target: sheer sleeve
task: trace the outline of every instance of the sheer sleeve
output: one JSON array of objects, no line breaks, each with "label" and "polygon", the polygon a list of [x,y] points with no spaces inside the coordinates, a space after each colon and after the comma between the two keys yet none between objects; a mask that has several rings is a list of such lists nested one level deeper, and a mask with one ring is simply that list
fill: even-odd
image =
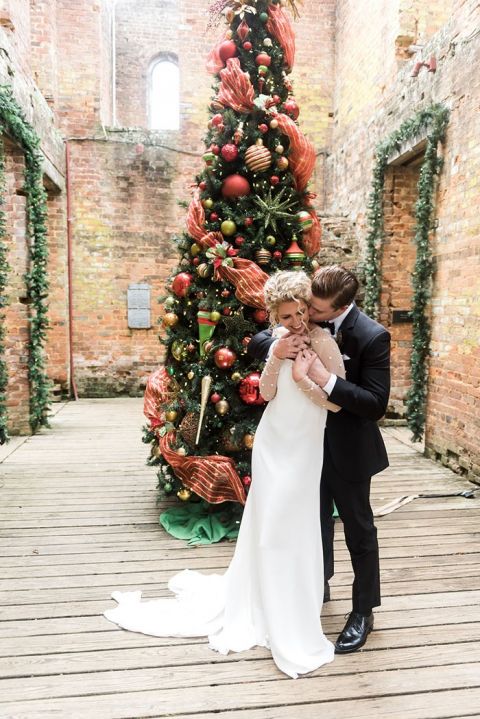
[{"label": "sheer sleeve", "polygon": [[[316,328],[311,333],[311,346],[328,371],[343,379],[345,378],[345,370],[340,351],[336,342],[330,333],[320,328]],[[307,395],[312,402],[333,412],[338,412],[342,407],[329,401],[328,396],[321,387],[320,387],[307,376],[297,382],[297,386]]]},{"label": "sheer sleeve", "polygon": [[268,401],[272,400],[276,396],[278,375],[283,362],[283,360],[277,357],[271,352],[266,364],[262,372],[260,380],[260,392],[263,398]]}]

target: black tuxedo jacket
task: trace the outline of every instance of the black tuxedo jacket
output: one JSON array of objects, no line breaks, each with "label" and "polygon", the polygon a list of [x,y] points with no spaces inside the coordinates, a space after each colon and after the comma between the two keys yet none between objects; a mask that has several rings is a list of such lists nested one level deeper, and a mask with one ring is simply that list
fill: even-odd
[{"label": "black tuxedo jacket", "polygon": [[[384,443],[376,422],[385,414],[390,390],[390,335],[384,327],[367,316],[355,304],[340,327],[337,339],[342,353],[346,372],[346,379],[337,378],[335,386],[328,399],[342,407],[341,411],[328,414],[325,436],[325,445],[336,471],[347,481],[361,481],[385,469],[389,465]],[[252,338],[248,346],[248,353],[257,359],[265,360],[272,340],[271,330],[265,330]]]}]

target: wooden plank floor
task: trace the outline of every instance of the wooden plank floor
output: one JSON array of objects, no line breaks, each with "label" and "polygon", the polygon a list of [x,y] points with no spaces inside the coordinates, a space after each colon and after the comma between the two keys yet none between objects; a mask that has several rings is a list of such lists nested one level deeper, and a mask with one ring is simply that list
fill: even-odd
[{"label": "wooden plank floor", "polygon": [[[141,443],[141,399],[85,400],[58,407],[51,430],[2,448],[0,470],[0,718],[69,717],[123,718],[172,717],[179,719],[320,719],[376,717],[419,719],[480,716],[480,499],[457,498],[417,500],[378,521],[381,554],[383,605],[376,612],[376,628],[363,651],[339,658],[307,677],[292,681],[279,673],[264,649],[223,657],[209,650],[203,640],[159,639],[122,631],[104,619],[101,612],[113,604],[109,594],[115,589],[143,588],[145,597],[164,596],[167,577],[185,567],[216,571],[226,568],[233,551],[232,543],[190,549],[159,529],[155,471],[144,464],[148,448]],[[392,467],[374,480],[373,503],[376,508],[397,496],[425,491],[455,491],[472,485],[426,459],[404,441],[402,431],[385,430]],[[332,584],[333,601],[324,607],[324,631],[334,640],[349,609],[351,570],[339,525],[337,535],[337,572]]]}]

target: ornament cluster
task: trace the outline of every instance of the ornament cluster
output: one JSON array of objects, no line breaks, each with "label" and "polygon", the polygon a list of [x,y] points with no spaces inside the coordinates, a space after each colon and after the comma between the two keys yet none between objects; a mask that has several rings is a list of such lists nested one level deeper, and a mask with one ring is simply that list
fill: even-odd
[{"label": "ornament cluster", "polygon": [[306,186],[314,166],[315,152],[296,124],[300,112],[289,77],[294,57],[294,34],[283,3],[258,0],[249,4],[233,0],[222,4],[227,29],[208,57],[207,68],[215,78],[202,163],[187,214],[185,231],[176,239],[181,259],[169,282],[169,294],[164,299],[165,367],[150,387],[151,425],[154,442],[153,462],[159,465],[159,485],[165,494],[175,493],[182,502],[202,498],[211,503],[244,501],[251,480],[250,461],[255,431],[265,404],[259,389],[261,366],[246,354],[251,336],[269,326],[261,289],[268,275],[280,269],[315,269],[320,242],[320,226]]}]

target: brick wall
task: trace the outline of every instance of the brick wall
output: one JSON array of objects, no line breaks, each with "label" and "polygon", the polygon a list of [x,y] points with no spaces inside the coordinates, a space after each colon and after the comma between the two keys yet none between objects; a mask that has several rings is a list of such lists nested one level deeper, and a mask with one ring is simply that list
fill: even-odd
[{"label": "brick wall", "polygon": [[[160,307],[156,299],[164,292],[164,281],[172,266],[173,254],[170,236],[175,227],[176,198],[173,190],[177,156],[151,144],[145,134],[124,132],[111,135],[105,140],[72,143],[71,151],[74,242],[73,284],[74,344],[75,380],[81,396],[110,396],[124,393],[139,394],[145,385],[146,377],[160,364],[162,351],[158,337],[159,331],[158,320]],[[139,330],[127,328],[127,290],[130,283],[147,282],[152,288],[152,328]]]},{"label": "brick wall", "polygon": [[25,197],[22,193],[24,170],[24,161],[22,152],[7,140],[4,140],[5,150],[5,165],[6,195],[3,209],[6,214],[6,229],[9,245],[8,262],[10,266],[9,280],[6,293],[8,304],[5,311],[5,328],[6,332],[5,355],[8,375],[7,394],[7,407],[10,424],[10,430],[14,433],[29,433],[29,394],[28,371],[28,346],[29,332],[27,296],[23,277],[28,268],[28,250],[26,234]]},{"label": "brick wall", "polygon": [[[351,218],[360,249],[366,234],[366,208],[370,187],[375,147],[405,120],[433,102],[443,102],[451,111],[444,152],[444,168],[438,184],[436,232],[431,235],[435,264],[432,305],[433,331],[428,393],[426,440],[428,453],[469,476],[480,476],[480,455],[476,436],[480,411],[479,372],[479,346],[480,324],[478,309],[480,290],[478,267],[480,224],[477,210],[480,155],[478,151],[480,86],[480,39],[477,33],[480,22],[480,8],[474,0],[452,3],[429,3],[430,10],[438,10],[437,22],[431,18],[425,26],[438,31],[426,39],[425,47],[406,60],[398,57],[398,39],[401,34],[401,24],[395,20],[396,4],[378,4],[362,17],[359,4],[349,0],[338,2],[336,58],[335,121],[332,138],[332,153],[328,159],[328,208],[336,213]],[[410,77],[415,62],[429,59],[433,54],[437,58],[438,68],[435,74],[422,68],[417,78]],[[397,349],[395,380],[398,390],[409,381],[407,368]],[[393,285],[401,280],[393,277],[389,282],[387,273],[383,297],[385,303]],[[371,23],[372,11],[381,15],[378,23]],[[449,21],[440,27],[446,11]],[[388,308],[383,306],[384,318]]]},{"label": "brick wall", "polygon": [[[49,372],[60,394],[68,384],[64,163],[63,146],[55,127],[71,140],[74,248],[74,338],[77,379],[81,394],[137,393],[162,356],[155,323],[151,330],[128,330],[126,318],[126,289],[131,282],[148,282],[152,287],[152,320],[159,316],[155,298],[163,292],[166,276],[178,260],[169,237],[184,227],[185,211],[176,202],[189,199],[192,179],[200,168],[211,83],[202,63],[222,29],[206,30],[205,2],[161,0],[117,1],[115,9],[115,63],[112,54],[113,0],[3,0],[0,16],[0,79],[11,85],[28,118],[41,137],[48,177],[52,291],[48,348]],[[480,64],[479,9],[477,0],[401,0],[397,3],[375,0],[367,4],[353,0],[305,0],[296,27],[296,63],[292,74],[302,127],[314,142],[318,155],[314,202],[324,219],[324,262],[340,260],[354,268],[362,252],[375,146],[409,117],[433,102],[444,102],[451,110],[442,175],[438,183],[437,228],[432,237],[435,265],[432,305],[433,330],[428,402],[427,451],[467,475],[480,474],[476,432],[479,413],[478,280],[479,228],[478,212]],[[389,169],[385,199],[387,233],[383,261],[382,319],[391,327],[395,346],[391,412],[400,417],[409,380],[410,326],[390,324],[393,309],[406,309],[410,299],[409,271],[414,259],[411,232],[417,168],[403,165]],[[181,124],[179,132],[146,133],[148,68],[152,59],[163,52],[178,56],[181,81]],[[16,361],[14,391],[22,392],[22,324],[26,310],[19,276],[12,277],[10,365]],[[422,68],[417,78],[410,77],[414,63],[434,54],[438,62],[437,74]],[[12,226],[21,221],[23,197],[12,192],[8,207]],[[10,185],[13,189],[16,161],[12,158]],[[111,127],[115,100],[118,127]]]}]

